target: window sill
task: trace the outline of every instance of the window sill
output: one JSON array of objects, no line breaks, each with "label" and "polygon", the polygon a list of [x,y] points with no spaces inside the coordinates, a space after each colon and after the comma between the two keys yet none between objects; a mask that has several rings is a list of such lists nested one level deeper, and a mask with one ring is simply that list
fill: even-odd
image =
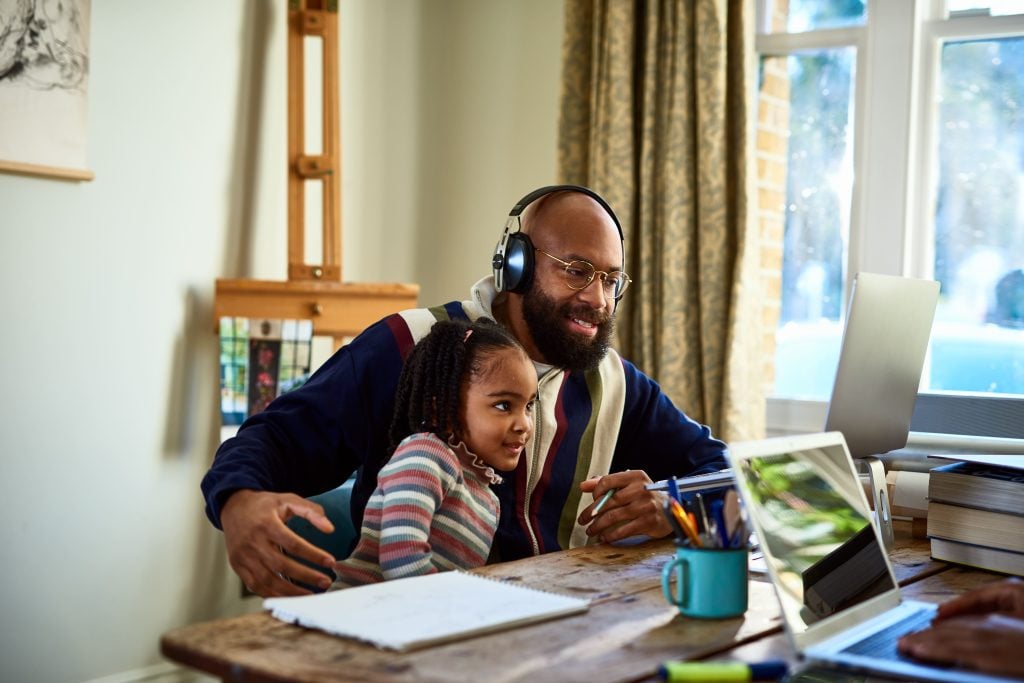
[{"label": "window sill", "polygon": [[[916,460],[928,455],[946,455],[958,453],[977,453],[1024,454],[1024,435],[1020,438],[986,436],[977,434],[949,433],[910,431],[906,448],[894,452],[889,457],[899,460],[906,458]],[[767,429],[770,436],[818,432],[824,428],[828,406],[828,401],[770,398],[767,402]],[[918,401],[918,408],[928,407],[936,395],[926,395],[928,399]],[[1009,399],[1011,408],[1015,411],[1024,405],[1024,400]],[[919,422],[920,410],[916,410],[912,424]],[[995,399],[1007,406],[1006,399]],[[955,401],[962,397],[946,397]],[[976,395],[969,400],[977,401]]]}]

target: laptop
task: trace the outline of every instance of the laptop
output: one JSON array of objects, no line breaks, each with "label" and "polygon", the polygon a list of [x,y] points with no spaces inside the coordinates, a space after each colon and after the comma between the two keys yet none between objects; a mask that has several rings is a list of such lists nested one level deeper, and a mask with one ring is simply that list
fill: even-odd
[{"label": "laptop", "polygon": [[795,650],[802,658],[814,664],[917,680],[957,682],[1004,682],[1008,679],[927,664],[898,655],[895,642],[904,634],[927,627],[935,614],[936,605],[903,599],[842,433],[836,431],[731,444],[729,451],[730,464],[751,525],[756,534],[780,604],[785,628]]},{"label": "laptop", "polygon": [[824,431],[839,431],[844,434],[851,456],[861,458],[883,454],[906,446],[939,295],[939,283],[935,281],[861,272],[854,276],[836,375],[825,424]]}]

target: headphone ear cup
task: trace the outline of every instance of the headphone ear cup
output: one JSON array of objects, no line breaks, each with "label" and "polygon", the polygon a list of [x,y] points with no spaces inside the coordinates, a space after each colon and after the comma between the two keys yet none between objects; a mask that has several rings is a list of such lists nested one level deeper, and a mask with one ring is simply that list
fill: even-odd
[{"label": "headphone ear cup", "polygon": [[528,291],[532,283],[534,272],[535,257],[532,242],[527,234],[518,232],[510,235],[505,250],[503,262],[503,291],[522,294]]},{"label": "headphone ear cup", "polygon": [[496,247],[491,262],[495,288],[497,292],[505,291],[505,280],[504,269],[506,249],[508,243],[509,233],[507,229]]}]

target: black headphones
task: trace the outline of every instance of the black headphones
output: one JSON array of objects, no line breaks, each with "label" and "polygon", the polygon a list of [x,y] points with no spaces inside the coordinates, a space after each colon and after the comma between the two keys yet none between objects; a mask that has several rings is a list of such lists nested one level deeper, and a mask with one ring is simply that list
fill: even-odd
[{"label": "black headphones", "polygon": [[591,189],[577,185],[564,184],[542,187],[526,195],[513,206],[506,223],[502,237],[497,245],[491,262],[494,276],[495,287],[498,292],[524,293],[528,291],[533,279],[535,262],[534,247],[529,235],[521,232],[520,216],[527,206],[544,196],[557,192],[570,191],[584,194],[597,201],[613,220],[619,232],[620,240],[624,240],[621,226],[615,213],[604,199]]}]

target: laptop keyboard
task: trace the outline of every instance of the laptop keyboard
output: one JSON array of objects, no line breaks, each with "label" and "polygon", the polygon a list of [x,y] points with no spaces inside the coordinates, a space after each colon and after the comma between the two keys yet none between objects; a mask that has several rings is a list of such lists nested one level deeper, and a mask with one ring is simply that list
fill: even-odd
[{"label": "laptop keyboard", "polygon": [[851,654],[889,660],[900,660],[905,659],[896,650],[897,639],[906,634],[924,628],[929,625],[935,614],[933,610],[923,610],[914,613],[882,630],[875,633],[843,650],[843,654]]}]

